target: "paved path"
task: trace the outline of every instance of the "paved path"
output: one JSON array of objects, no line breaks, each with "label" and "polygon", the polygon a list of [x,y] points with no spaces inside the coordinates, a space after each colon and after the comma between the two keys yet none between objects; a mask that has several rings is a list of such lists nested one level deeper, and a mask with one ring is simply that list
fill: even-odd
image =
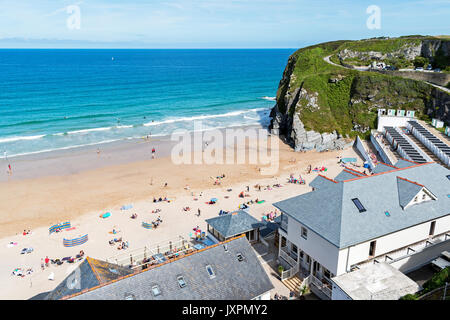
[{"label": "paved path", "polygon": [[[345,68],[350,70],[365,71],[369,71],[369,67],[361,67],[349,68],[335,63],[330,60],[331,55],[330,55],[323,58],[325,62],[338,67]],[[450,94],[450,89],[445,87],[441,86],[425,81],[424,82],[426,83],[444,91]],[[403,71],[407,70],[409,71],[413,71],[415,70],[406,69],[402,69]]]}]

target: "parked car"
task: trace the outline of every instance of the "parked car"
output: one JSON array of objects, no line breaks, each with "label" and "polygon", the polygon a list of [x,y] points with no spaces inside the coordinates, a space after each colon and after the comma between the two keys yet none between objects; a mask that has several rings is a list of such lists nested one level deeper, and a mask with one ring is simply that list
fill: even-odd
[{"label": "parked car", "polygon": [[440,68],[436,68],[435,70],[434,68],[434,72],[441,72],[441,69]]},{"label": "parked car", "polygon": [[441,270],[445,269],[445,268],[450,266],[450,252],[446,251],[443,251],[438,258],[434,259],[431,263],[434,268],[440,271]]},{"label": "parked car", "polygon": [[426,69],[427,70],[433,70],[432,66],[433,65],[429,64]]},{"label": "parked car", "polygon": [[418,71],[424,71],[424,68],[422,67],[416,67],[415,70]]}]

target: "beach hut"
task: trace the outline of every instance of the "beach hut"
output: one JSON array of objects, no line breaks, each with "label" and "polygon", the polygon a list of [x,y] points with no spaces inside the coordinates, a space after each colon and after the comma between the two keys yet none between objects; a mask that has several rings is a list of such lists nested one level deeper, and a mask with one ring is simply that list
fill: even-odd
[{"label": "beach hut", "polygon": [[208,233],[214,236],[218,241],[223,241],[245,234],[249,242],[253,243],[259,241],[259,229],[265,225],[263,224],[243,210],[239,210],[229,214],[219,216],[205,220],[207,223]]},{"label": "beach hut", "polygon": [[381,116],[386,115],[386,109],[378,109],[378,116]]},{"label": "beach hut", "polygon": [[432,126],[436,128],[443,128],[444,126],[444,122],[436,118],[433,118],[432,121]]},{"label": "beach hut", "polygon": [[392,109],[389,109],[388,112],[388,116],[395,116],[396,114],[396,110]]},{"label": "beach hut", "polygon": [[414,118],[415,116],[415,111],[409,110],[408,110],[406,114],[407,117]]},{"label": "beach hut", "polygon": [[397,110],[397,116],[402,117],[404,117],[406,115],[406,111],[404,110]]}]

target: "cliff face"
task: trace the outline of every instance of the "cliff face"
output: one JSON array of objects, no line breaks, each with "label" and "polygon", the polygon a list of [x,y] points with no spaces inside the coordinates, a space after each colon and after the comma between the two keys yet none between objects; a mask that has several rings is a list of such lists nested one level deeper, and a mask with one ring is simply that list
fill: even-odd
[{"label": "cliff face", "polygon": [[[423,82],[374,72],[362,72],[347,69],[327,63],[323,58],[338,53],[347,52],[347,47],[355,49],[354,42],[341,41],[321,44],[299,50],[290,57],[279,85],[276,104],[272,111],[271,133],[281,136],[298,151],[315,149],[319,151],[345,148],[356,135],[366,137],[375,126],[378,108],[416,110],[420,117],[437,117],[450,124],[450,95]],[[407,48],[400,47],[393,50],[409,57],[442,50],[442,42],[430,41],[418,44],[416,38],[411,43],[407,41]]]}]

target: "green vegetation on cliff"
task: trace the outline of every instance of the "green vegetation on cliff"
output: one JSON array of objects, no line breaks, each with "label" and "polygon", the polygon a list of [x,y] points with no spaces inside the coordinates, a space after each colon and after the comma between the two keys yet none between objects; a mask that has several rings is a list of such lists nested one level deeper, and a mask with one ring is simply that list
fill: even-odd
[{"label": "green vegetation on cliff", "polygon": [[[341,134],[353,137],[357,134],[367,136],[371,129],[376,127],[377,109],[383,108],[417,110],[420,117],[424,115],[433,87],[423,82],[397,77],[376,72],[362,72],[333,65],[325,61],[326,57],[331,56],[330,61],[338,64],[335,54],[344,48],[352,50],[390,52],[399,50],[406,44],[413,44],[417,45],[420,39],[406,37],[402,38],[382,40],[378,39],[359,41],[342,41],[330,42],[304,48],[299,50],[292,55],[287,66],[277,94],[277,107],[279,112],[288,114],[292,117],[294,112],[298,114],[306,129],[322,133],[336,131]],[[297,88],[302,88],[302,93],[297,103],[287,110],[287,105]]]}]

